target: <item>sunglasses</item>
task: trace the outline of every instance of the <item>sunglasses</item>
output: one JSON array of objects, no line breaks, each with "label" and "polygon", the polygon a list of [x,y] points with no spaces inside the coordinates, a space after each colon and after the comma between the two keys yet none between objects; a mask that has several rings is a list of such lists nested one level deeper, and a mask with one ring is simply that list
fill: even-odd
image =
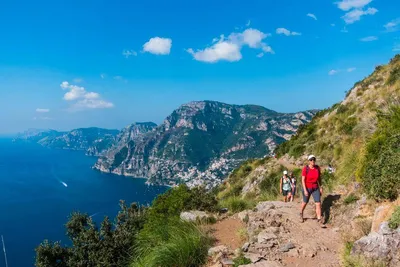
[{"label": "sunglasses", "polygon": [[308,161],[316,161],[316,159],[314,158],[312,158]]}]

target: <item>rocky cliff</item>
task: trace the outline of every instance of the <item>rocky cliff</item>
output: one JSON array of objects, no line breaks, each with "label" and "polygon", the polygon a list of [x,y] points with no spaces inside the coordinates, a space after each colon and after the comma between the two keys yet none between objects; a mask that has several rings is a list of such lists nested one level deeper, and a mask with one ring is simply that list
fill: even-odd
[{"label": "rocky cliff", "polygon": [[210,101],[199,101],[182,105],[164,120],[158,127],[147,125],[149,131],[145,133],[137,132],[136,127],[125,129],[121,134],[117,143],[100,158],[94,167],[102,171],[123,175],[149,178],[151,183],[172,184],[183,182],[191,186],[199,184],[205,184],[209,186],[215,186],[234,168],[244,161],[250,158],[259,158],[267,155],[280,143],[290,138],[296,131],[299,126],[310,121],[316,111],[309,111],[289,114],[279,113],[259,106],[251,105],[239,106]]},{"label": "rocky cliff", "polygon": [[87,155],[98,156],[111,147],[114,143],[119,132],[118,130],[111,130],[93,127],[91,128],[81,128],[66,132],[60,132],[53,130],[37,130],[31,129],[21,134],[19,134],[16,140],[24,140],[37,143],[45,147],[59,149],[68,149],[85,151]]}]

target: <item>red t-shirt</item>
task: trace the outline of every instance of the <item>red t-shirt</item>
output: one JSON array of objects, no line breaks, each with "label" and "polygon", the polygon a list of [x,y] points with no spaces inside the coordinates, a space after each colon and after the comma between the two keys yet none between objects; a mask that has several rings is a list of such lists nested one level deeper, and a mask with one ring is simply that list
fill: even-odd
[{"label": "red t-shirt", "polygon": [[312,170],[309,166],[308,169],[308,174],[306,170],[307,166],[305,166],[302,171],[302,176],[305,176],[305,184],[308,189],[315,188],[319,187],[317,182],[319,178],[319,167],[314,167]]}]

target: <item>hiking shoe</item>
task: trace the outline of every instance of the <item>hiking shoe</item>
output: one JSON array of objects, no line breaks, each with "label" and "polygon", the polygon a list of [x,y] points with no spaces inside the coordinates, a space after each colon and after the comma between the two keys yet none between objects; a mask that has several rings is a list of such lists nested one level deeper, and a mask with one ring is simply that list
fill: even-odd
[{"label": "hiking shoe", "polygon": [[321,219],[317,219],[318,224],[322,227],[320,228],[326,228],[326,226],[324,222],[324,220],[322,217]]},{"label": "hiking shoe", "polygon": [[303,214],[301,213],[299,213],[299,218],[301,223],[305,222],[304,221]]}]

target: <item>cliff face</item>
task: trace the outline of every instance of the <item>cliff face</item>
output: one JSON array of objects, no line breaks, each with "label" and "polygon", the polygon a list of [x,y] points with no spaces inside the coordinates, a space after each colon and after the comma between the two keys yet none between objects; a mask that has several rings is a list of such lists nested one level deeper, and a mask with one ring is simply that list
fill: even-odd
[{"label": "cliff face", "polygon": [[152,182],[172,185],[179,182],[184,182],[190,186],[198,184],[204,184],[211,186],[218,184],[230,171],[248,158],[263,157],[269,153],[280,143],[290,138],[296,131],[299,126],[309,121],[316,112],[312,111],[301,112],[292,114],[282,114],[259,106],[247,105],[243,106],[231,105],[210,101],[201,101],[184,104],[167,117],[162,124],[157,127],[153,125],[136,125],[132,128],[126,127],[117,138],[117,143],[98,160],[94,167],[102,171],[137,177],[147,177]]},{"label": "cliff face", "polygon": [[45,147],[59,149],[63,149],[80,150],[85,151],[87,155],[98,156],[111,147],[114,143],[119,132],[118,130],[111,130],[92,127],[93,128],[83,128],[77,129],[67,132],[60,132],[53,130],[29,130],[19,135],[16,140],[24,140],[37,143]]}]

